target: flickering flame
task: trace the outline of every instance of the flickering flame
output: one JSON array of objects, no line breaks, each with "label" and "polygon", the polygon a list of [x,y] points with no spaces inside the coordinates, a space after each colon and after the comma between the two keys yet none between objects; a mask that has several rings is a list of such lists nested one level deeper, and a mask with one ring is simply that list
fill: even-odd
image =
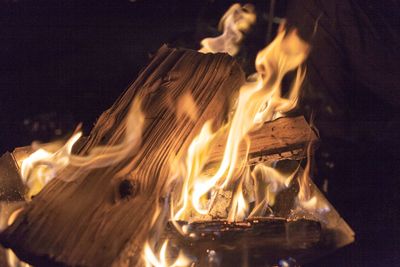
[{"label": "flickering flame", "polygon": [[322,199],[318,197],[318,192],[313,192],[313,188],[310,176],[311,168],[311,144],[309,144],[307,148],[307,163],[305,168],[302,174],[298,176],[299,190],[297,197],[297,200],[300,208],[304,209],[304,210],[318,214],[322,214],[329,212],[331,209],[327,203],[320,201]]},{"label": "flickering flame", "polygon": [[271,166],[268,166],[264,164],[257,164],[252,173],[255,183],[256,188],[261,187],[261,183],[265,185],[264,190],[261,190],[261,192],[256,191],[256,203],[257,207],[253,210],[251,215],[249,217],[261,216],[262,212],[261,211],[266,209],[268,205],[269,206],[273,206],[275,203],[275,199],[276,195],[284,189],[289,187],[293,179],[298,173],[298,167],[291,175],[285,175],[281,173]]},{"label": "flickering flame", "polygon": [[166,240],[161,247],[160,251],[158,256],[154,253],[150,246],[148,242],[146,242],[144,249],[145,258],[146,266],[151,267],[184,267],[189,266],[192,262],[192,260],[187,257],[181,252],[179,252],[179,254],[176,260],[171,264],[169,264],[167,258],[167,254],[168,240]]},{"label": "flickering flame", "polygon": [[67,181],[71,181],[79,177],[82,172],[92,169],[110,166],[117,164],[117,163],[135,153],[140,144],[144,121],[144,115],[140,109],[140,101],[135,100],[132,104],[125,120],[125,139],[119,144],[111,146],[98,146],[89,151],[88,155],[82,156],[73,154],[72,149],[74,145],[81,137],[82,133],[78,132],[71,137],[63,146],[54,152],[51,152],[43,148],[37,150],[21,162],[21,175],[24,182],[30,190],[27,192],[28,199],[40,192],[45,185],[67,167],[74,167],[79,170],[70,174]]},{"label": "flickering flame", "polygon": [[233,4],[222,17],[219,23],[219,30],[224,32],[220,36],[213,38],[206,38],[201,41],[202,48],[198,51],[205,53],[219,53],[217,52],[227,53],[233,56],[236,55],[239,50],[239,46],[242,40],[244,35],[243,33],[247,32],[250,28],[256,21],[256,15],[254,11],[254,7],[249,4],[244,5],[243,7],[239,4]]},{"label": "flickering flame", "polygon": [[45,184],[55,177],[58,172],[69,164],[73,146],[79,139],[82,135],[82,133],[78,132],[71,137],[60,149],[53,153],[41,148],[33,153],[28,157],[22,161],[21,168],[21,176],[24,182],[29,188],[28,197],[29,198],[41,191]]},{"label": "flickering flame", "polygon": [[245,219],[248,211],[248,206],[247,202],[244,197],[243,192],[243,190],[242,181],[239,185],[237,192],[234,196],[232,200],[232,204],[228,216],[228,221],[233,221],[238,220],[236,221],[241,221]]},{"label": "flickering flame", "polygon": [[[169,251],[168,246],[169,240],[167,239],[163,241],[163,243],[159,249],[157,249],[156,242],[157,244],[161,234],[164,230],[165,224],[165,220],[164,218],[168,216],[168,207],[170,203],[169,199],[165,199],[164,206],[157,205],[154,213],[152,218],[150,222],[150,228],[149,232],[152,233],[149,237],[145,243],[143,250],[143,254],[145,265],[148,267],[184,267],[192,265],[193,260],[187,257],[180,249],[177,257],[173,260],[169,257],[168,252]],[[158,253],[154,252],[158,250]]]},{"label": "flickering flame", "polygon": [[[13,267],[30,267],[32,266],[20,260],[11,249],[6,249],[5,252],[8,266]],[[22,208],[19,208],[12,213],[8,219],[7,224],[10,225],[13,223],[17,216],[22,210]]]},{"label": "flickering flame", "polygon": [[[223,190],[239,182],[231,207],[242,211],[231,213],[238,216],[234,219],[243,218],[243,211],[246,207],[240,177],[244,177],[247,154],[245,158],[239,158],[239,147],[244,142],[248,148],[251,141],[247,138],[247,134],[264,123],[284,114],[296,106],[301,84],[304,78],[304,72],[300,65],[306,59],[309,49],[308,45],[299,38],[296,31],[285,32],[281,31],[270,45],[260,51],[256,59],[256,67],[257,73],[252,75],[247,83],[243,85],[240,91],[234,114],[229,122],[215,133],[211,132],[210,123],[206,123],[197,138],[195,138],[188,150],[186,161],[186,172],[181,174],[184,178],[184,184],[179,203],[180,206],[173,219],[188,219],[192,208],[197,214],[204,215],[208,213],[213,204],[213,196],[219,190]],[[225,149],[223,157],[217,169],[212,175],[202,172],[204,166],[207,162],[209,151],[215,136],[227,136]],[[282,96],[281,87],[282,78],[289,72],[298,69],[295,81],[287,98]],[[271,198],[271,194],[266,195]]]}]

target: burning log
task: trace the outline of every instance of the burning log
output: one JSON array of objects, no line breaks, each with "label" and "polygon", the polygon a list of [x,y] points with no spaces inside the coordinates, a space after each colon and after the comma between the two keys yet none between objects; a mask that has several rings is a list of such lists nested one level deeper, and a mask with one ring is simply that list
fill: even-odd
[{"label": "burning log", "polygon": [[[302,116],[292,118],[286,117],[280,118],[271,122],[268,122],[258,129],[249,133],[249,137],[251,141],[251,144],[249,149],[248,162],[251,165],[264,162],[270,162],[285,159],[301,159],[305,157],[305,149],[309,143],[316,144],[318,138]],[[210,161],[216,161],[221,159],[224,152],[225,140],[223,137],[217,141],[210,155]],[[239,154],[245,154],[246,147],[242,145]]]},{"label": "burning log", "polygon": [[[185,151],[193,138],[207,120],[213,119],[215,127],[220,127],[229,110],[229,102],[225,99],[232,99],[233,95],[244,81],[244,74],[234,59],[224,54],[201,54],[194,51],[162,47],[135,81],[110,109],[101,116],[79,153],[83,155],[92,148],[100,144],[114,145],[119,143],[124,132],[123,121],[134,98],[140,98],[146,116],[141,147],[133,159],[129,158],[114,168],[100,169],[85,173],[74,182],[66,182],[69,171],[60,174],[59,179],[54,179],[34,199],[11,226],[1,234],[1,241],[5,246],[13,248],[17,255],[28,262],[38,265],[101,266],[134,265],[141,260],[140,253],[154,208],[160,194],[164,189],[171,158]],[[190,96],[197,109],[191,114],[182,114],[177,118],[179,106],[186,103],[180,101],[185,96]],[[128,192],[135,192],[134,196],[122,198],[119,193],[120,185],[123,180],[131,181],[137,189]],[[121,166],[129,166],[129,171],[123,170]],[[157,168],[148,169],[157,162]]]}]

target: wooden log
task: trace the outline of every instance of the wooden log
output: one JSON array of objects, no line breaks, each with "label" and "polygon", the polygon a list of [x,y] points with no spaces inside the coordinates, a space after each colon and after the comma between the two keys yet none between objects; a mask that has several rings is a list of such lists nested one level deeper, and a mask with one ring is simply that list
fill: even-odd
[{"label": "wooden log", "polygon": [[323,240],[323,230],[321,225],[318,221],[304,219],[292,220],[276,217],[269,218],[256,218],[249,220],[238,222],[228,222],[224,220],[218,220],[192,223],[178,222],[181,225],[187,225],[191,232],[191,236],[181,236],[170,223],[164,238],[170,239],[170,247],[175,247],[184,250],[185,253],[196,259],[195,266],[212,266],[213,260],[217,260],[220,267],[231,266],[278,266],[279,260],[291,258],[296,259],[297,263],[304,263],[310,257],[315,256],[315,250],[319,249]]},{"label": "wooden log", "polygon": [[[263,126],[256,130],[249,133],[249,137],[251,141],[248,158],[248,165],[254,165],[258,163],[276,161],[286,159],[292,159],[296,160],[304,158],[306,155],[307,145],[311,143],[313,145],[317,144],[318,138],[315,133],[302,116],[296,117],[283,117],[270,122],[266,122]],[[225,142],[226,138],[222,137],[220,139],[216,140],[210,154],[210,162],[215,162],[222,159],[225,147]],[[246,146],[240,146],[239,155],[244,155],[246,151]]]},{"label": "wooden log", "polygon": [[[124,134],[123,121],[134,98],[138,97],[142,98],[142,107],[146,115],[142,144],[138,153],[113,168],[101,169],[89,172],[73,182],[66,182],[61,179],[54,179],[42,190],[24,210],[12,225],[1,234],[1,243],[7,247],[11,247],[19,257],[32,264],[42,266],[142,266],[141,252],[159,196],[165,189],[165,181],[169,174],[170,159],[185,152],[194,136],[198,134],[205,121],[213,119],[215,127],[219,127],[226,118],[229,108],[229,101],[245,79],[244,74],[234,59],[224,54],[201,54],[194,51],[162,47],[134,82],[109,110],[102,114],[79,153],[84,154],[96,145],[103,144],[115,145],[120,142]],[[190,94],[197,108],[198,117],[194,120],[185,115],[177,118],[175,109],[180,96]],[[121,188],[134,190],[122,190],[136,195],[121,198]],[[115,176],[125,170],[126,175],[121,177]],[[68,174],[71,170],[62,173],[59,178]]]}]

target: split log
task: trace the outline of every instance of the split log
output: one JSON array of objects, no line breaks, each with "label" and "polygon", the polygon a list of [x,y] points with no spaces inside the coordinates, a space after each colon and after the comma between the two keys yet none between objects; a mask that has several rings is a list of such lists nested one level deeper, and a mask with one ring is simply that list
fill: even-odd
[{"label": "split log", "polygon": [[[304,158],[306,155],[306,149],[308,144],[315,145],[319,139],[303,117],[299,116],[300,117],[283,117],[273,121],[264,123],[265,124],[258,129],[249,133],[249,137],[251,141],[248,158],[248,164],[253,165],[264,162],[270,162],[285,159],[291,159],[296,160]],[[221,160],[224,152],[226,138],[221,138],[215,142],[216,144],[212,149],[210,155],[210,162]],[[239,155],[244,155],[246,151],[246,147],[242,145],[239,151]]]},{"label": "split log", "polygon": [[[162,47],[134,82],[109,110],[102,114],[79,153],[84,154],[98,144],[118,144],[124,135],[123,121],[134,98],[138,97],[142,98],[142,108],[146,115],[142,144],[138,154],[113,168],[95,170],[68,184],[61,179],[54,179],[27,206],[14,223],[1,234],[1,243],[13,249],[19,257],[37,266],[130,266],[141,265],[141,252],[158,197],[164,189],[165,181],[169,174],[170,159],[185,152],[194,136],[198,134],[203,124],[209,119],[213,119],[215,128],[221,126],[229,110],[229,101],[233,96],[245,79],[244,73],[233,58],[224,54],[201,54],[194,51]],[[187,116],[176,117],[176,109],[179,97],[187,93],[191,95],[196,106],[198,116],[194,121]],[[125,166],[129,166],[130,174],[125,177],[114,177]],[[121,191],[136,195],[121,199]],[[69,172],[65,171],[59,178]]]}]

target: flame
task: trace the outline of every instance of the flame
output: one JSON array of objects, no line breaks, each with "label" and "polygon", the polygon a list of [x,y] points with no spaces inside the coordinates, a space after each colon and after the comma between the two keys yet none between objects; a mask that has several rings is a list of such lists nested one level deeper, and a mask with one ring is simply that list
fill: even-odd
[{"label": "flame", "polygon": [[239,50],[239,46],[243,38],[243,33],[248,31],[252,25],[256,20],[256,15],[254,11],[254,7],[249,4],[244,5],[243,7],[238,3],[232,5],[222,17],[219,23],[219,30],[224,32],[220,36],[213,38],[207,38],[202,40],[201,43],[202,47],[198,52],[207,53],[215,53],[222,52],[230,54],[232,56],[236,55]]},{"label": "flame", "polygon": [[[193,139],[184,158],[173,159],[171,169],[176,170],[168,182],[177,181],[182,183],[181,189],[171,193],[171,197],[178,201],[170,201],[171,209],[157,205],[155,213],[150,223],[149,236],[143,247],[144,259],[146,266],[164,267],[169,266],[188,266],[194,262],[180,250],[175,260],[171,263],[169,256],[169,240],[164,240],[160,248],[157,244],[163,228],[166,216],[172,221],[174,226],[179,228],[176,220],[189,220],[198,216],[208,215],[213,206],[218,191],[231,190],[232,196],[227,217],[227,221],[241,221],[247,218],[264,214],[267,208],[274,205],[276,195],[282,190],[289,187],[299,169],[289,175],[284,175],[270,166],[262,164],[256,166],[252,172],[247,165],[247,156],[251,141],[247,134],[267,122],[282,116],[296,106],[305,72],[301,65],[309,54],[309,45],[299,38],[296,30],[289,31],[281,30],[273,41],[258,53],[255,64],[256,71],[241,88],[233,113],[226,124],[213,132],[212,121],[205,122],[198,136]],[[63,169],[70,167],[80,171],[70,173],[70,180],[77,179],[82,171],[114,165],[134,154],[139,146],[144,122],[144,116],[140,109],[140,100],[135,100],[132,104],[125,121],[125,138],[120,144],[94,147],[86,156],[74,155],[71,150],[81,136],[81,132],[76,133],[58,150],[52,153],[44,149],[39,149],[22,162],[21,173],[30,190],[27,195],[31,196],[39,192],[45,184],[58,175]],[[256,20],[253,7],[234,4],[221,19],[220,26],[223,30],[223,34],[216,38],[203,39],[201,52],[226,52],[234,56],[238,51],[243,35]],[[310,160],[308,160],[306,169],[299,180],[298,202],[306,209],[318,209],[318,199],[309,189]],[[227,138],[223,156],[212,173],[203,171],[209,162],[209,157],[214,141],[221,136]],[[183,95],[178,101],[176,112],[178,118],[185,115],[195,121],[198,116],[193,96]],[[282,96],[281,84],[284,77],[289,71],[296,71],[296,77],[288,95]],[[257,188],[260,181],[265,185],[263,192],[259,193],[249,187],[252,182]],[[246,145],[248,151],[244,156],[239,154],[240,145]],[[191,236],[187,229],[177,229],[182,234]],[[255,208],[251,211],[249,202],[255,198]],[[171,210],[169,216],[165,214],[165,210]]]},{"label": "flame", "polygon": [[28,186],[29,190],[27,194],[29,199],[30,198],[38,193],[50,180],[54,178],[59,171],[64,168],[69,164],[73,146],[79,139],[82,135],[82,133],[78,132],[71,137],[60,149],[53,153],[41,148],[36,151],[22,161],[21,168],[21,177],[25,184]]},{"label": "flame", "polygon": [[232,203],[230,211],[228,215],[228,221],[233,221],[237,220],[239,221],[244,220],[246,216],[248,211],[248,207],[247,203],[243,194],[243,187],[242,182],[241,182],[238,187],[237,193],[233,196]]},{"label": "flame", "polygon": [[[243,170],[245,170],[247,154],[245,158],[239,158],[239,146],[244,142],[248,148],[251,141],[247,139],[247,134],[264,123],[280,116],[296,106],[300,88],[305,73],[301,65],[309,53],[309,46],[299,38],[295,30],[288,32],[282,30],[271,44],[258,53],[256,60],[256,67],[257,73],[251,75],[240,91],[234,114],[228,123],[214,133],[210,129],[210,122],[205,124],[199,135],[194,139],[188,151],[186,159],[186,168],[182,175],[184,179],[184,183],[179,204],[180,208],[175,214],[174,219],[187,219],[190,215],[189,209],[194,209],[197,214],[206,215],[213,204],[213,196],[219,190],[223,190],[233,185],[239,178],[244,176]],[[203,167],[207,163],[208,153],[215,137],[220,135],[227,136],[223,157],[217,169],[212,175],[202,172]],[[297,70],[296,78],[287,99],[282,96],[281,83],[284,76],[291,70]],[[246,206],[242,190],[236,191],[231,208],[244,210]],[[243,211],[233,213],[242,219]],[[239,190],[242,186],[239,181]]]},{"label": "flame", "polygon": [[[59,174],[63,170],[67,167],[75,167],[76,171],[72,171],[67,181],[71,181],[78,178],[82,172],[92,169],[110,166],[114,165],[125,159],[137,151],[140,143],[144,122],[144,115],[140,109],[140,100],[135,100],[132,104],[125,120],[125,139],[119,144],[111,146],[98,146],[94,148],[85,156],[74,155],[72,152],[73,145],[82,137],[82,132],[77,132],[60,148],[54,152],[49,151],[44,148],[40,148],[26,158],[22,160],[21,167],[21,177],[29,189],[27,195],[28,199],[40,192],[46,184]],[[54,142],[53,148],[56,144]]]},{"label": "flame", "polygon": [[172,264],[168,264],[167,258],[167,254],[168,240],[166,240],[161,247],[158,257],[156,256],[148,242],[145,243],[144,250],[146,266],[151,267],[181,267],[190,266],[192,262],[193,261],[186,256],[180,251],[177,258]]},{"label": "flame", "polygon": [[256,187],[260,187],[260,183],[266,184],[265,189],[262,195],[257,194],[256,199],[256,203],[259,205],[266,205],[273,206],[275,203],[275,197],[278,193],[284,189],[289,187],[294,177],[297,175],[299,168],[297,168],[291,175],[286,175],[281,173],[271,166],[268,166],[263,164],[259,164],[255,166],[255,167],[252,173],[253,177],[256,182]]},{"label": "flame", "polygon": [[168,206],[171,202],[166,198],[163,205],[165,206],[157,205],[154,213],[150,222],[149,238],[147,239],[143,248],[143,259],[147,267],[180,267],[189,266],[192,264],[193,260],[187,257],[180,249],[178,255],[173,263],[169,263],[169,259],[167,253],[169,240],[165,239],[159,250],[158,255],[156,253],[156,244],[164,230],[165,224],[165,217],[167,217]]},{"label": "flame", "polygon": [[309,144],[307,148],[307,163],[304,171],[302,175],[299,175],[298,182],[299,180],[299,186],[298,199],[299,201],[304,203],[308,203],[307,207],[308,206],[314,202],[316,200],[312,200],[311,183],[310,177],[311,163],[311,144]]},{"label": "flame", "polygon": [[[5,249],[6,258],[8,266],[13,267],[30,267],[32,266],[20,260],[11,249]],[[22,210],[22,208],[20,208],[12,212],[7,221],[7,225],[11,225],[14,221],[18,215]]]},{"label": "flame", "polygon": [[324,214],[330,211],[331,209],[329,206],[317,192],[314,191],[318,190],[313,185],[311,181],[310,175],[311,169],[311,150],[312,146],[310,143],[307,148],[307,162],[304,170],[302,174],[298,176],[299,191],[297,196],[298,208],[304,209],[306,211],[313,213],[314,217],[316,215],[322,220]]}]

